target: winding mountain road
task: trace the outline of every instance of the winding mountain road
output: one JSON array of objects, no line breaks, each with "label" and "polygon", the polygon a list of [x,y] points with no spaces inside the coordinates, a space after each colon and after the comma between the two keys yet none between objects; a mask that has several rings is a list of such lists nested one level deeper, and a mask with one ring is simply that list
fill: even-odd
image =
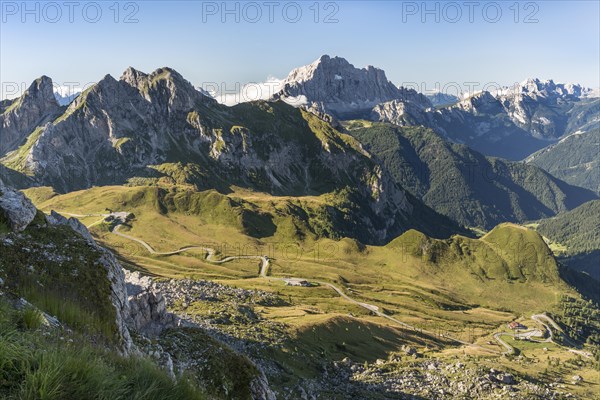
[{"label": "winding mountain road", "polygon": [[[191,246],[168,252],[158,252],[144,240],[120,232],[120,228],[123,224],[117,224],[111,232],[116,235],[135,242],[141,245],[151,254],[165,256],[176,255],[187,251],[196,250],[201,250],[207,252],[206,260],[211,263],[220,264],[232,261],[238,259],[253,259],[261,261],[260,268],[259,277],[275,281],[283,281],[287,278],[272,277],[268,276],[268,270],[271,262],[267,256],[229,256],[216,260],[214,258],[216,251],[210,247],[198,246]],[[446,339],[455,343],[478,348],[489,352],[496,353],[496,351],[458,339],[452,337],[448,335],[440,334],[410,325],[382,312],[378,306],[358,301],[350,297],[340,288],[328,282],[316,281],[310,278],[296,277],[294,278],[314,282],[324,287],[327,287],[333,290],[341,297],[347,301],[365,309],[380,317],[387,319],[404,328],[423,334]]]},{"label": "winding mountain road", "polygon": [[509,344],[500,338],[503,335],[513,336],[513,335],[505,333],[495,333],[494,335],[494,339],[502,346],[507,350],[502,354],[508,355],[513,354],[515,351],[514,347],[513,347]]},{"label": "winding mountain road", "polygon": [[[518,334],[516,334],[501,332],[494,334],[494,339],[500,344],[508,350],[502,354],[509,355],[515,353],[515,348],[503,340],[500,336],[507,336],[515,338],[523,338],[532,342],[539,343],[552,343],[558,346],[563,346],[555,341],[554,340],[553,328],[560,333],[561,330],[558,324],[546,314],[536,314],[531,316],[532,320],[542,325],[548,333],[548,337],[544,340],[536,340],[530,339],[534,336],[539,336],[538,332],[543,334],[540,330],[536,329],[531,330]],[[577,354],[581,355],[587,358],[591,358],[592,354],[586,351],[569,348],[568,351]],[[564,335],[561,336],[565,344],[569,347],[577,347],[577,345]]]},{"label": "winding mountain road", "polygon": [[[287,278],[272,277],[268,276],[270,261],[267,256],[229,256],[219,259],[215,259],[216,252],[213,248],[202,246],[190,246],[167,252],[158,252],[150,245],[142,239],[120,232],[121,227],[125,221],[128,213],[124,212],[119,212],[107,214],[100,213],[94,214],[79,214],[62,212],[61,214],[79,218],[97,216],[102,218],[87,227],[93,226],[102,222],[108,217],[113,216],[117,222],[116,226],[112,229],[112,233],[123,238],[136,242],[146,249],[151,255],[168,256],[175,255],[194,250],[200,250],[206,252],[206,261],[216,264],[220,264],[239,259],[260,260],[260,266],[259,277],[275,281],[283,281]],[[462,345],[478,348],[489,352],[498,354],[498,352],[485,347],[454,338],[450,336],[433,332],[410,325],[382,312],[378,306],[356,300],[348,296],[343,290],[329,282],[322,282],[307,278],[295,277],[297,279],[311,281],[335,291],[339,296],[347,301],[367,310],[375,315],[386,319],[406,329],[436,337],[444,338]],[[515,334],[499,332],[493,335],[494,339],[507,350],[501,354],[512,354],[516,351],[510,344],[503,340],[501,336],[519,337],[531,340],[532,336],[543,334],[540,330],[532,330],[519,334]],[[544,314],[534,314],[531,319],[543,325],[549,336],[546,340],[537,342],[549,342],[557,344],[553,339],[553,332],[550,326],[560,332],[559,326],[551,318]],[[592,356],[587,352],[573,349],[568,350],[586,357]],[[570,345],[575,346],[569,342]]]}]

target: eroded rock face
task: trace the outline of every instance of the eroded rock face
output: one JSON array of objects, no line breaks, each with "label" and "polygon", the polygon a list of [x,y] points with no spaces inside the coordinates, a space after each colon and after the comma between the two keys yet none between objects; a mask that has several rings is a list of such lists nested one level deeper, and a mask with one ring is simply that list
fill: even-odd
[{"label": "eroded rock face", "polygon": [[252,396],[253,400],[276,400],[276,396],[274,392],[270,389],[268,380],[261,370],[258,376],[250,383],[250,388],[252,392]]},{"label": "eroded rock face", "polygon": [[165,300],[160,292],[153,290],[152,285],[152,280],[148,277],[143,276],[138,272],[131,272],[124,270],[127,287],[128,300],[130,313],[126,321],[130,327],[138,332],[150,337],[156,337],[164,330],[178,325],[178,319],[174,314],[167,312]]},{"label": "eroded rock face", "polygon": [[414,103],[394,100],[376,105],[372,110],[369,118],[374,121],[387,122],[400,126],[407,126],[422,125],[427,126],[430,122],[430,117],[422,106]]},{"label": "eroded rock face", "polygon": [[30,200],[20,192],[6,186],[3,186],[0,181],[0,222],[4,221],[13,232],[22,232],[31,222],[36,217],[37,210]]},{"label": "eroded rock face", "polygon": [[10,151],[14,150],[25,141],[26,137],[37,127],[49,121],[59,111],[60,107],[53,93],[53,84],[51,79],[47,76],[43,76],[33,82],[23,95],[0,109],[0,157]]}]

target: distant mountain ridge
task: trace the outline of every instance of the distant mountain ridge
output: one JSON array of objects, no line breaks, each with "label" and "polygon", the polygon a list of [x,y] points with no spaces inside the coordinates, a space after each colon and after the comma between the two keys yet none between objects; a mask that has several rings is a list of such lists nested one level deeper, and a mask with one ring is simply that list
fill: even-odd
[{"label": "distant mountain ridge", "polygon": [[57,116],[61,109],[59,104],[54,97],[52,81],[48,76],[43,76],[33,82],[21,97],[11,100],[4,100],[0,106],[0,155],[4,154],[9,151],[15,150],[18,146],[22,145],[28,134],[32,132],[35,128],[49,121],[56,116]]},{"label": "distant mountain ridge", "polygon": [[600,194],[600,98],[583,102],[573,111],[578,127],[576,131],[562,138],[557,142],[527,157],[526,162],[536,165],[546,170],[555,176],[571,184],[587,188]]},{"label": "distant mountain ridge", "polygon": [[578,120],[575,112],[580,102],[590,101],[595,92],[578,84],[565,84],[531,78],[519,84],[492,92],[484,91],[463,99],[437,93],[429,98],[411,89],[399,88],[387,80],[384,71],[370,66],[363,69],[356,68],[343,58],[323,56],[319,60],[306,66],[294,69],[287,77],[282,88],[272,99],[282,99],[296,106],[302,106],[313,112],[329,115],[338,120],[367,119],[372,121],[389,122],[400,126],[419,125],[429,127],[449,140],[467,145],[487,155],[519,160],[577,130]]}]

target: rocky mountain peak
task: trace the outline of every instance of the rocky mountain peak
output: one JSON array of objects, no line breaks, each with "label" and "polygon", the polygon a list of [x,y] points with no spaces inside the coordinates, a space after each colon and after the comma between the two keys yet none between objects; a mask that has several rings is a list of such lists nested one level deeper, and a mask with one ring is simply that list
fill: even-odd
[{"label": "rocky mountain peak", "polygon": [[24,95],[24,100],[31,101],[39,103],[48,103],[48,106],[58,106],[58,103],[54,95],[54,90],[53,83],[52,79],[44,75],[34,81],[27,90]]},{"label": "rocky mountain peak", "polygon": [[537,78],[529,78],[524,81],[516,85],[499,90],[496,95],[503,98],[512,97],[520,97],[527,96],[533,98],[572,98],[576,99],[585,96],[593,90],[576,83],[556,83],[553,79],[541,80]]},{"label": "rocky mountain peak", "polygon": [[0,115],[0,156],[19,147],[29,134],[37,127],[43,124],[54,117],[61,108],[54,95],[52,79],[46,76],[42,76],[34,81],[25,92],[22,96],[11,102],[6,104]]},{"label": "rocky mountain peak", "polygon": [[125,70],[120,78],[121,81],[124,81],[132,86],[139,86],[142,81],[146,80],[148,75],[145,73],[135,69],[130,66]]},{"label": "rocky mountain peak", "polygon": [[194,107],[196,103],[203,101],[213,101],[213,99],[206,93],[197,89],[177,71],[168,67],[161,67],[149,74],[133,69],[135,68],[129,67],[120,78],[123,83],[135,88],[148,100],[154,103],[161,104],[168,104],[168,108],[174,108],[182,110],[188,110]]},{"label": "rocky mountain peak", "polygon": [[340,119],[367,117],[373,108],[378,104],[394,100],[413,102],[422,107],[430,107],[431,103],[423,96],[412,90],[397,87],[388,80],[384,71],[375,67],[357,68],[342,57],[323,55],[313,63],[293,69],[283,83],[280,91],[273,96],[272,100],[282,100],[294,105],[303,106],[318,113],[328,114]]},{"label": "rocky mountain peak", "polygon": [[461,101],[456,104],[456,106],[466,111],[472,112],[476,114],[479,113],[493,113],[502,111],[502,106],[498,99],[494,96],[488,91],[483,91]]}]

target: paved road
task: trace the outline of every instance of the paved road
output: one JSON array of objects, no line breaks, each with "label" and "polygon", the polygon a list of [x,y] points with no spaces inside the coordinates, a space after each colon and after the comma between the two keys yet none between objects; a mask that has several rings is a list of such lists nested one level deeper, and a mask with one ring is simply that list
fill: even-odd
[{"label": "paved road", "polygon": [[169,256],[174,255],[193,250],[201,250],[207,252],[206,260],[215,264],[220,264],[232,261],[238,259],[253,259],[261,261],[259,276],[266,278],[270,261],[267,256],[230,256],[219,259],[214,259],[216,252],[213,248],[201,246],[189,246],[174,251],[166,252],[156,252],[148,243],[141,239],[120,232],[121,223],[113,229],[112,233],[116,235],[136,242],[143,246],[148,252],[154,255]]},{"label": "paved road", "polygon": [[504,347],[508,350],[502,354],[504,354],[509,355],[514,353],[515,351],[514,347],[513,347],[509,344],[503,340],[502,340],[500,336],[503,335],[512,336],[514,335],[503,333],[498,333],[494,334],[494,339]]},{"label": "paved road", "polygon": [[[550,326],[560,332],[560,326],[551,318],[545,314],[537,314],[532,315],[531,319],[543,325],[548,333],[548,337],[544,340],[534,340],[530,338],[533,336],[542,336],[537,333],[542,333],[541,331],[536,329],[518,334],[504,333],[498,333],[494,334],[494,339],[508,350],[503,354],[510,354],[514,353],[515,348],[500,338],[501,335],[516,338],[520,337],[525,338],[533,342],[542,343],[554,343],[555,345],[562,346],[562,345],[554,341],[554,336],[553,331]],[[591,358],[592,354],[588,352],[570,348],[568,351],[581,355],[587,358]],[[563,341],[570,347],[576,347],[576,344],[571,341],[562,334]]]}]

